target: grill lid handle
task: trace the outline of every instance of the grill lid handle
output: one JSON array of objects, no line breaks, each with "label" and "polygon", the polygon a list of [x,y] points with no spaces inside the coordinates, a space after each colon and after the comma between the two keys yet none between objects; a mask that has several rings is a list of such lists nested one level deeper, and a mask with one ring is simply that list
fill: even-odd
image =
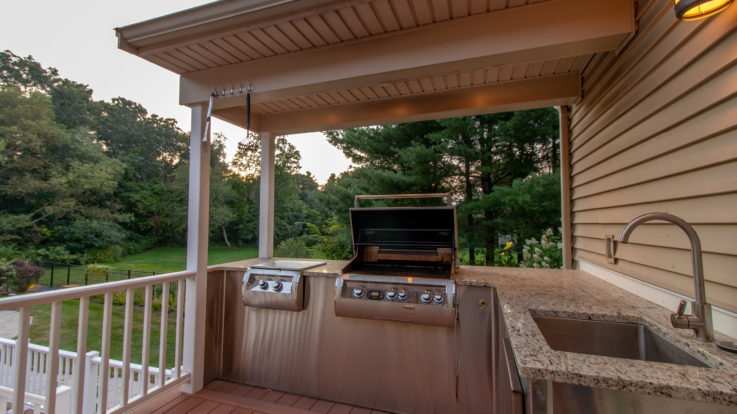
[{"label": "grill lid handle", "polygon": [[410,199],[433,198],[441,198],[445,200],[446,205],[451,206],[451,200],[450,193],[429,193],[425,194],[400,194],[378,195],[355,195],[354,204],[354,208],[359,208],[359,200],[365,200],[369,199],[373,200],[380,199]]}]

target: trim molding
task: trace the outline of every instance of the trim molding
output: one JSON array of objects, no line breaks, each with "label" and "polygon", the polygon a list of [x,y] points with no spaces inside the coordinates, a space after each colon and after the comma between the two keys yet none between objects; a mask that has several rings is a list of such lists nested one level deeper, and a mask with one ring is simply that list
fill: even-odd
[{"label": "trim molding", "polygon": [[[663,288],[637,279],[583,260],[577,259],[579,269],[606,282],[628,291],[647,300],[671,310],[676,309],[680,300],[686,300],[688,304],[686,312],[690,312],[692,298],[667,290]],[[712,314],[714,330],[719,332],[732,338],[737,338],[737,314],[722,308],[717,307],[712,305]]]}]

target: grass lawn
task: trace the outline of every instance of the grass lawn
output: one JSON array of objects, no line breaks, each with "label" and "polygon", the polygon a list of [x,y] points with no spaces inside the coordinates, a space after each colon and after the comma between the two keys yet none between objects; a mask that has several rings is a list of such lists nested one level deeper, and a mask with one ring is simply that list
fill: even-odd
[{"label": "grass lawn", "polygon": [[[72,300],[63,302],[60,338],[60,349],[76,352],[79,300]],[[101,295],[90,300],[89,309],[87,351],[101,351],[102,337],[103,299]],[[31,307],[32,319],[29,335],[31,343],[44,346],[48,346],[50,315],[50,304]],[[111,343],[110,351],[111,359],[122,360],[123,337],[124,331],[124,305],[113,305],[112,310]],[[131,360],[135,363],[141,363],[143,336],[143,309],[134,306],[131,349]],[[158,367],[160,320],[160,312],[152,311],[151,338],[149,365]],[[171,368],[174,364],[175,336],[175,315],[172,311],[168,316],[167,331],[167,367]]]},{"label": "grass lawn", "polygon": [[[157,248],[141,253],[124,257],[121,261],[104,264],[116,269],[139,271],[151,271],[159,274],[184,270],[186,266],[186,248],[182,247]],[[258,257],[258,248],[248,247],[242,247],[231,248],[216,246],[210,246],[208,253],[208,265],[220,264]],[[53,285],[58,286],[69,284],[85,285],[85,269],[83,265],[67,267],[54,267]],[[51,267],[45,267],[46,272],[43,277],[37,283],[42,286],[51,286]],[[115,280],[126,277],[122,273],[110,279]]]},{"label": "grass lawn", "polygon": [[[164,273],[184,270],[186,266],[186,247],[177,248],[157,248],[141,253],[124,257],[121,261],[113,263],[107,263],[106,265],[116,268],[124,269],[145,270],[155,271],[158,273]],[[251,247],[243,247],[231,248],[216,246],[210,246],[208,250],[208,265],[213,265],[248,259],[258,257],[258,249]]]}]

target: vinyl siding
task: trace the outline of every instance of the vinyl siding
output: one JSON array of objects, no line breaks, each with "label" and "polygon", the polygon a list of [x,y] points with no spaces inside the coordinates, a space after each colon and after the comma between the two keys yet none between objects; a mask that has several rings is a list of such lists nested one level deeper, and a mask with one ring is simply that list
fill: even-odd
[{"label": "vinyl siding", "polygon": [[696,22],[677,22],[670,0],[638,1],[638,32],[621,51],[593,56],[583,72],[583,97],[570,108],[572,243],[574,260],[584,260],[691,297],[694,289],[688,237],[675,226],[659,222],[642,225],[633,232],[629,244],[619,244],[617,252],[618,264],[607,264],[604,255],[604,236],[613,234],[618,240],[625,223],[646,212],[664,211],[681,217],[693,225],[702,242],[708,302],[737,313],[737,46],[737,5],[715,17]]}]

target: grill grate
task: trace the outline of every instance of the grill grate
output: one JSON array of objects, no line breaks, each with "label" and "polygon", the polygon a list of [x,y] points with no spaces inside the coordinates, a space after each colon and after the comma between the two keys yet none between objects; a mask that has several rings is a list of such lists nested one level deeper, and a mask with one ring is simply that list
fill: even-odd
[{"label": "grill grate", "polygon": [[356,272],[369,273],[373,275],[383,276],[415,277],[437,279],[451,279],[451,271],[448,269],[424,266],[410,266],[398,265],[376,264],[361,263],[354,266],[351,272]]}]

